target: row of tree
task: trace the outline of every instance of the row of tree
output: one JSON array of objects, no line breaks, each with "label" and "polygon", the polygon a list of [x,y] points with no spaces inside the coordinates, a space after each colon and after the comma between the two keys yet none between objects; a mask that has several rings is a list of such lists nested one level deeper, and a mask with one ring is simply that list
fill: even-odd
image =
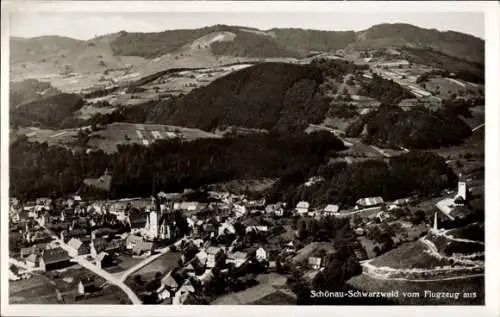
[{"label": "row of tree", "polygon": [[344,149],[343,143],[331,134],[323,131],[311,134],[281,135],[268,134],[254,135],[224,139],[202,139],[190,142],[184,142],[177,140],[164,140],[156,142],[149,147],[136,144],[118,146],[118,152],[110,155],[100,151],[85,152],[30,142],[25,138],[20,138],[11,144],[10,151],[11,192],[12,196],[39,197],[51,195],[67,195],[79,190],[84,178],[95,178],[101,176],[106,169],[112,170],[111,197],[120,197],[149,195],[154,185],[157,190],[176,192],[188,188],[198,188],[207,184],[243,178],[279,177],[293,170],[314,171],[319,165],[324,164],[330,155],[336,151]]},{"label": "row of tree", "polygon": [[415,194],[426,196],[431,196],[453,185],[456,180],[456,175],[448,167],[443,158],[433,153],[413,151],[407,154],[391,158],[387,164],[381,160],[370,160],[358,163],[350,164],[343,162],[321,166],[315,174],[324,177],[325,181],[309,187],[299,185],[303,182],[305,174],[298,171],[285,175],[274,185],[269,192],[270,199],[285,201],[291,206],[295,206],[300,201],[305,200],[316,206],[324,206],[331,203],[349,205],[353,205],[359,198],[377,196],[381,196],[386,199],[395,199]]},{"label": "row of tree", "polygon": [[372,74],[373,78],[369,80],[363,80],[361,83],[361,88],[358,95],[362,95],[374,98],[385,104],[396,105],[403,99],[414,98],[414,96],[406,89],[402,87],[397,83],[391,80],[386,79],[376,74]]}]

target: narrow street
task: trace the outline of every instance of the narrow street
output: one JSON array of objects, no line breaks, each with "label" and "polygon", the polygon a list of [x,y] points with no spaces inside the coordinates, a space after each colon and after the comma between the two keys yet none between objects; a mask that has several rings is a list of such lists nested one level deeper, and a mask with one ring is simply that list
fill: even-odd
[{"label": "narrow street", "polygon": [[157,250],[159,253],[156,254],[148,257],[143,260],[127,270],[123,272],[117,273],[116,272],[115,276],[119,274],[120,274],[119,280],[120,282],[124,282],[129,276],[155,260],[166,253],[169,252],[170,248],[169,247],[165,247],[165,248]]},{"label": "narrow street", "polygon": [[121,281],[116,279],[113,275],[99,268],[90,262],[86,260],[83,257],[79,256],[73,258],[73,261],[77,262],[77,263],[98,275],[107,280],[108,282],[117,286],[125,292],[134,305],[138,305],[142,304],[141,300],[137,296],[128,286]]},{"label": "narrow street", "polygon": [[[123,272],[115,273],[114,275],[115,277],[119,276],[119,281],[124,282],[129,276],[142,268],[155,260],[170,251],[170,246],[160,249],[155,250],[160,253],[158,253],[148,257],[143,260],[127,270]],[[186,238],[182,238],[174,243],[173,245],[177,247],[182,243],[182,241],[186,240]]]},{"label": "narrow street", "polygon": [[[77,257],[72,257],[72,261],[77,263],[98,275],[108,281],[108,282],[117,286],[125,292],[131,301],[135,305],[139,305],[143,303],[132,290],[125,284],[121,280],[117,280],[114,276],[107,272],[99,268],[83,257],[85,256],[75,256]],[[59,246],[68,252],[72,249],[37,220],[42,228],[48,232],[54,240],[58,242]]]}]

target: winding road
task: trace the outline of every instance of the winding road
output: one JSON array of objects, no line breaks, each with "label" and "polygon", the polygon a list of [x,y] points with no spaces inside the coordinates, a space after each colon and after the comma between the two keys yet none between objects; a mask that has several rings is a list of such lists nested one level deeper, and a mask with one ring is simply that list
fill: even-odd
[{"label": "winding road", "polygon": [[[363,270],[363,274],[372,278],[382,280],[387,280],[415,282],[430,282],[451,280],[455,280],[466,279],[475,277],[484,276],[484,272],[482,273],[473,273],[465,275],[456,276],[439,278],[433,279],[415,279],[400,277],[392,277],[388,276],[389,272],[385,273],[387,274],[374,272],[378,267],[374,266],[370,264],[371,260],[367,260],[360,263],[364,268],[367,268],[367,270]],[[447,258],[441,255],[433,242],[428,240],[424,236],[418,240],[425,244],[433,255],[439,258]],[[454,257],[452,258],[457,262],[465,264],[474,264],[473,261],[461,259]],[[395,271],[405,271],[402,269],[392,269]],[[428,272],[437,271],[434,269],[429,269]],[[471,269],[475,269],[472,266]]]}]

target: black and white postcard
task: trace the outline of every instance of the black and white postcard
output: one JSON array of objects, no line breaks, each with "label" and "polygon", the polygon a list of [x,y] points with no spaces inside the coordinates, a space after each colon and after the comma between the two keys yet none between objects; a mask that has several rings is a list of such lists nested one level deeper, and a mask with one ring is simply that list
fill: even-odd
[{"label": "black and white postcard", "polygon": [[354,315],[369,306],[374,313],[383,308],[387,315],[438,314],[465,316],[498,316],[498,175],[498,104],[498,3],[437,3],[255,2],[24,2],[2,3],[2,315],[151,316],[311,314],[313,309],[322,315]]}]

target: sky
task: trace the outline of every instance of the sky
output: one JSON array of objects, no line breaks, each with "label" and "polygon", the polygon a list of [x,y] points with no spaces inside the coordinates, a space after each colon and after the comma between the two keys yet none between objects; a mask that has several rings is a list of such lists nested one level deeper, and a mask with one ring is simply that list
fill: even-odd
[{"label": "sky", "polygon": [[228,13],[206,12],[202,13],[190,12],[122,12],[118,13],[66,12],[19,12],[10,14],[10,36],[31,37],[47,35],[54,35],[65,36],[85,40],[101,35],[118,32],[123,30],[129,32],[158,32],[171,29],[189,29],[220,24],[244,26],[264,29],[290,27],[310,29],[344,31],[359,31],[381,23],[409,23],[420,27],[445,31],[450,30],[470,34],[484,39],[484,13],[472,12],[420,12],[356,13],[345,12],[331,13],[304,13],[298,12],[268,13],[234,12]]}]

